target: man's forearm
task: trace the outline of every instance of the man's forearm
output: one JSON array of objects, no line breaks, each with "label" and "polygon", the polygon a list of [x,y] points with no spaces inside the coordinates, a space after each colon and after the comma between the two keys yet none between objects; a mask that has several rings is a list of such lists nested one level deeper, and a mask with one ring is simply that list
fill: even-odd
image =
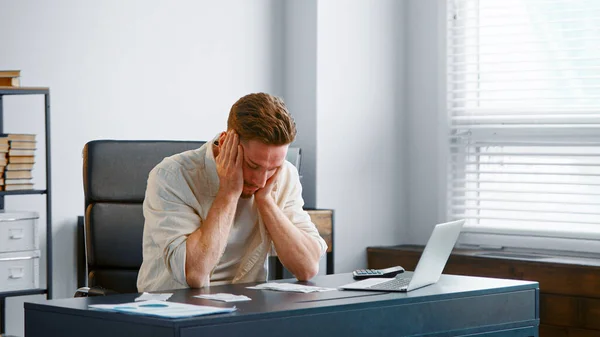
[{"label": "man's forearm", "polygon": [[295,226],[290,221],[273,201],[266,201],[258,204],[258,208],[264,223],[272,239],[279,258],[282,263],[297,279],[302,281],[307,280],[313,277],[317,274],[320,255],[320,246],[315,239]]},{"label": "man's forearm", "polygon": [[186,243],[186,261],[185,266],[186,276],[186,280],[189,286],[193,288],[197,288],[205,286],[209,276],[223,254],[235,215],[238,198],[223,194],[224,193],[218,193],[207,215],[206,219],[199,228],[188,237]]}]

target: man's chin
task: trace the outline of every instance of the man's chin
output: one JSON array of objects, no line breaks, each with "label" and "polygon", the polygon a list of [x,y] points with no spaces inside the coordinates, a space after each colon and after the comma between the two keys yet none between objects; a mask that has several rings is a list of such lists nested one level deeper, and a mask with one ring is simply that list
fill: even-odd
[{"label": "man's chin", "polygon": [[256,192],[249,193],[245,193],[243,191],[240,197],[243,199],[248,199],[252,197],[255,193]]},{"label": "man's chin", "polygon": [[258,190],[258,188],[245,188],[242,190],[241,197],[241,198],[246,199],[248,199],[252,197]]}]

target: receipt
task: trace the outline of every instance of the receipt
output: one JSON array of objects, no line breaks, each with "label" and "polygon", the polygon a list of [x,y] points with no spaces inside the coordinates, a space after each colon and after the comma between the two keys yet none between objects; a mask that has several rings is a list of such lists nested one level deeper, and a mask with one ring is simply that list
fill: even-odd
[{"label": "receipt", "polygon": [[173,293],[149,293],[145,292],[134,300],[137,301],[135,302],[142,301],[154,300],[159,301],[165,301],[171,297]]},{"label": "receipt", "polygon": [[298,284],[286,283],[278,283],[272,282],[270,283],[264,283],[256,286],[246,287],[249,289],[268,290],[272,290],[286,292],[298,292],[302,293],[321,292],[325,291],[338,290],[334,288],[330,288],[311,286],[307,286]]},{"label": "receipt", "polygon": [[197,295],[193,297],[219,301],[226,302],[251,301],[250,300],[252,299],[248,297],[243,295],[237,295],[225,293],[219,293],[215,294],[209,294]]}]

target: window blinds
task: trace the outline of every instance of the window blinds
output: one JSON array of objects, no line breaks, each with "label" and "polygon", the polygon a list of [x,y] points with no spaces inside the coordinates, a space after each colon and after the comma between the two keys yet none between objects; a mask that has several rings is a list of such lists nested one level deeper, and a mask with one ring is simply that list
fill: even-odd
[{"label": "window blinds", "polygon": [[471,226],[483,228],[523,228],[529,230],[555,229],[576,232],[580,229],[600,225],[600,0],[447,0],[447,108],[449,119],[448,216],[452,219],[466,218]]}]

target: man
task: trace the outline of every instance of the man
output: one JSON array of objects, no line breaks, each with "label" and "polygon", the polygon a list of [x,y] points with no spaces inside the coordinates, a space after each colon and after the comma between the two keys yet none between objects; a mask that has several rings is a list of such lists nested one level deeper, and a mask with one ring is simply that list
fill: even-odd
[{"label": "man", "polygon": [[282,100],[263,92],[242,97],[231,107],[226,130],[198,149],[184,152],[165,159],[150,172],[143,208],[145,219],[143,242],[143,261],[137,282],[139,292],[191,287],[196,288],[210,285],[247,282],[263,282],[267,279],[268,256],[274,250],[284,266],[300,280],[308,280],[317,274],[319,262],[327,247],[307,213],[303,209],[302,190],[296,168],[285,160],[288,147],[296,135],[295,124]]}]

